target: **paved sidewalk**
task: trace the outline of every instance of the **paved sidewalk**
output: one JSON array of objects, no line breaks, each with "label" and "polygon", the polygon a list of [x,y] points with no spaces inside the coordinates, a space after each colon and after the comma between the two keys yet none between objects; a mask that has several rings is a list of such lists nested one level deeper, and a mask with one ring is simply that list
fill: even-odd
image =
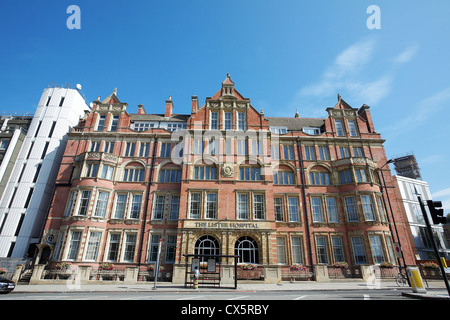
[{"label": "paved sidewalk", "polygon": [[[235,290],[240,292],[251,291],[278,291],[301,290],[316,290],[321,291],[334,290],[366,290],[393,289],[402,290],[404,295],[417,298],[448,298],[448,294],[446,290],[445,285],[442,281],[428,281],[429,287],[426,294],[414,294],[411,288],[407,287],[399,288],[394,281],[379,281],[376,283],[367,283],[361,280],[333,280],[329,282],[299,281],[300,282],[282,282],[278,284],[250,283],[238,283],[237,289],[229,288],[221,288],[201,287],[194,289],[191,287],[185,288],[184,285],[161,282],[157,283],[157,291],[166,292],[205,292]],[[67,293],[72,292],[146,292],[153,291],[155,283],[135,284],[114,283],[108,284],[73,284],[69,282],[67,284],[17,285],[14,291],[16,293],[38,293],[61,292]]]}]

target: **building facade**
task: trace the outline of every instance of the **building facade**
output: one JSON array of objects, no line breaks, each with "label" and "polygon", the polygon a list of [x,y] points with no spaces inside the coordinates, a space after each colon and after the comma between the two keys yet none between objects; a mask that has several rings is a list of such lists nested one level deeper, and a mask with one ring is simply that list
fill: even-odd
[{"label": "building facade", "polygon": [[26,136],[28,128],[32,120],[32,116],[5,116],[0,119],[0,199],[1,199],[12,172]]},{"label": "building facade", "polygon": [[[29,126],[11,172],[9,179],[5,186],[0,203],[0,257],[19,258],[26,256],[33,256],[37,248],[55,186],[54,182],[59,169],[60,162],[66,146],[67,138],[67,133],[74,126],[78,124],[79,120],[89,108],[78,90],[74,89],[58,87],[45,88],[40,100],[38,106]],[[12,123],[8,122],[7,126]]]},{"label": "building facade", "polygon": [[[396,244],[400,242],[407,264],[414,264],[405,218],[394,192],[395,188],[389,170],[382,167],[387,161],[381,136],[375,131],[368,105],[357,109],[351,107],[339,96],[335,106],[326,110],[326,118],[278,117],[267,117],[253,107],[250,100],[237,91],[228,74],[222,87],[199,108],[198,96],[192,96],[190,114],[175,114],[172,98],[166,100],[165,114],[147,114],[141,105],[137,114],[128,114],[126,103],[119,101],[116,91],[104,100],[95,101],[91,112],[71,132],[56,180],[56,187],[41,243],[38,263],[54,264],[64,261],[96,267],[105,262],[113,263],[118,269],[136,265],[143,269],[156,262],[158,243],[162,240],[161,262],[166,270],[173,270],[175,276],[184,269],[185,254],[206,254],[239,255],[239,263],[278,268],[301,264],[308,267],[346,262],[351,266],[379,264],[384,261],[398,262],[394,255]],[[391,213],[386,211],[377,174],[381,167],[384,171],[400,239],[391,230]]]},{"label": "building facade", "polygon": [[449,260],[450,256],[450,248],[444,232],[444,227],[442,224],[434,225],[426,203],[427,200],[432,200],[429,186],[427,182],[399,175],[393,176],[398,186],[399,196],[402,200],[410,227],[416,253],[418,259],[424,260],[436,258],[432,243],[428,233],[426,225],[417,196],[420,195],[421,199],[424,203],[429,222],[430,221],[432,229],[438,249],[442,256]]}]

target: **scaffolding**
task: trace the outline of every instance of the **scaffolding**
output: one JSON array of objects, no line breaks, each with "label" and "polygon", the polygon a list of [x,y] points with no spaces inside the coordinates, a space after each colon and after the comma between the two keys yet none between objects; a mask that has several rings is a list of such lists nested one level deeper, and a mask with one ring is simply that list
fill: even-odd
[{"label": "scaffolding", "polygon": [[415,157],[414,154],[410,153],[400,157],[394,158],[394,162],[393,162],[396,173],[400,176],[402,176],[414,179],[421,180],[420,168],[419,167]]}]

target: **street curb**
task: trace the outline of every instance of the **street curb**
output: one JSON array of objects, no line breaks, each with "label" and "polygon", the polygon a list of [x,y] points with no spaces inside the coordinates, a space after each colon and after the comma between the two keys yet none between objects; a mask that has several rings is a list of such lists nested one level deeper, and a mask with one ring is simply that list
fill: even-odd
[{"label": "street curb", "polygon": [[433,295],[431,294],[422,294],[416,293],[402,292],[402,295],[405,296],[412,298],[418,299],[429,300],[450,300],[450,297]]},{"label": "street curb", "polygon": [[[147,290],[143,289],[134,289],[112,290],[46,290],[15,290],[11,293],[43,293],[41,294],[50,293],[91,293],[95,292],[100,293],[122,293],[137,292],[142,293],[163,292],[168,293],[172,292],[183,293],[213,293],[238,292],[242,293],[247,292],[277,292],[281,291],[285,292],[290,291],[353,291],[366,290],[364,289],[355,288],[321,289],[310,289],[306,288],[302,289],[284,289],[286,290],[278,289],[259,289],[255,290],[249,289],[230,289],[226,288],[222,289],[210,289],[212,290],[204,289],[173,289],[171,290],[163,288],[157,289],[155,290],[151,289]],[[398,293],[407,294],[407,293],[398,291]]]}]

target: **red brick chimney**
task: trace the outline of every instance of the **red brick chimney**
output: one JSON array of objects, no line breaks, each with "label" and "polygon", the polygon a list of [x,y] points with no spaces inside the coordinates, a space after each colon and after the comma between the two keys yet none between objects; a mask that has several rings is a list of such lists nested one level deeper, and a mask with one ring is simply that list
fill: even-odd
[{"label": "red brick chimney", "polygon": [[141,104],[139,104],[138,107],[138,114],[146,114],[146,112],[144,106]]},{"label": "red brick chimney", "polygon": [[195,96],[190,97],[192,98],[192,109],[191,113],[194,114],[198,112],[198,98],[199,97]]},{"label": "red brick chimney", "polygon": [[165,117],[170,117],[172,113],[173,108],[173,104],[171,96],[170,95],[168,100],[166,100]]}]

